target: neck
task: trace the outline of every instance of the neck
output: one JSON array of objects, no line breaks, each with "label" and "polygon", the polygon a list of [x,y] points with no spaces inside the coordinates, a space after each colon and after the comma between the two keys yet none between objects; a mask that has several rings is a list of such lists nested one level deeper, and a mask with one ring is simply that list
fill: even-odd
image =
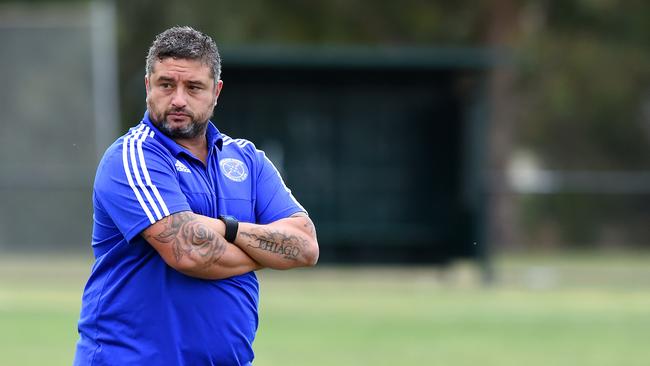
[{"label": "neck", "polygon": [[187,139],[182,139],[180,138],[174,139],[175,142],[188,150],[205,164],[206,164],[207,160],[207,155],[208,151],[207,146],[207,139],[205,133],[195,138]]}]

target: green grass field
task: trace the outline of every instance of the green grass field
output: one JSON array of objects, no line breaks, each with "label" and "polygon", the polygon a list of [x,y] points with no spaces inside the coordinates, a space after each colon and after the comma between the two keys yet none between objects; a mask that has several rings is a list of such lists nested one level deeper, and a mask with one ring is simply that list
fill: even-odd
[{"label": "green grass field", "polygon": [[[490,287],[481,287],[476,267],[466,262],[445,268],[353,267],[321,267],[316,269],[260,273],[261,290],[260,327],[255,345],[257,366],[288,365],[569,365],[649,365],[650,356],[650,254],[624,255],[573,255],[560,256],[510,257],[498,259],[495,264],[496,282]],[[68,365],[72,362],[81,292],[90,267],[89,260],[17,256],[1,256],[0,261],[0,366]]]}]

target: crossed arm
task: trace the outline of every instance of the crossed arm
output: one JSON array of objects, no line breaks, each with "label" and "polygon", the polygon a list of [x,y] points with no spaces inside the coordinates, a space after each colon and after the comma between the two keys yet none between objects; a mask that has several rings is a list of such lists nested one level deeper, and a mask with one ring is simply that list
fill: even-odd
[{"label": "crossed arm", "polygon": [[224,238],[226,225],[220,220],[196,214],[188,211],[173,214],[160,220],[143,231],[142,235],[158,252],[166,263],[180,272],[193,277],[208,279],[221,279],[245,273],[263,268],[286,269],[304,266],[312,266],[316,264],[319,252],[314,225],[306,213],[299,213],[266,225],[260,225],[248,223],[240,223],[237,237],[233,243],[228,243]]}]

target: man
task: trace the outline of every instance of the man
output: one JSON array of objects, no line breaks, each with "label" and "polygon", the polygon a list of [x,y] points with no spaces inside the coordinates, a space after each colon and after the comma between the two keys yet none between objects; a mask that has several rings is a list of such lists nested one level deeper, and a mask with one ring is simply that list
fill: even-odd
[{"label": "man", "polygon": [[96,260],[83,295],[75,365],[250,365],[253,359],[252,344],[257,327],[258,283],[253,271],[265,268],[284,269],[315,265],[319,252],[314,226],[304,210],[286,187],[272,163],[249,141],[231,138],[219,132],[209,119],[223,86],[220,76],[220,57],[214,41],[208,36],[189,27],[173,27],[157,36],[148,52],[145,78],[147,111],[142,121],[108,148],[98,167],[94,187],[94,220],[92,244]]}]

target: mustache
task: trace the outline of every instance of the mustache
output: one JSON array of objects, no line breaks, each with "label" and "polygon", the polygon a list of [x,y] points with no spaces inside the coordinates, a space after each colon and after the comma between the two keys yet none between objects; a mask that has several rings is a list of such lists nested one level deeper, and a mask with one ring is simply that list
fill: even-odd
[{"label": "mustache", "polygon": [[165,112],[166,117],[167,116],[170,114],[182,114],[193,118],[194,116],[194,114],[190,111],[183,107],[179,108],[171,108]]}]

